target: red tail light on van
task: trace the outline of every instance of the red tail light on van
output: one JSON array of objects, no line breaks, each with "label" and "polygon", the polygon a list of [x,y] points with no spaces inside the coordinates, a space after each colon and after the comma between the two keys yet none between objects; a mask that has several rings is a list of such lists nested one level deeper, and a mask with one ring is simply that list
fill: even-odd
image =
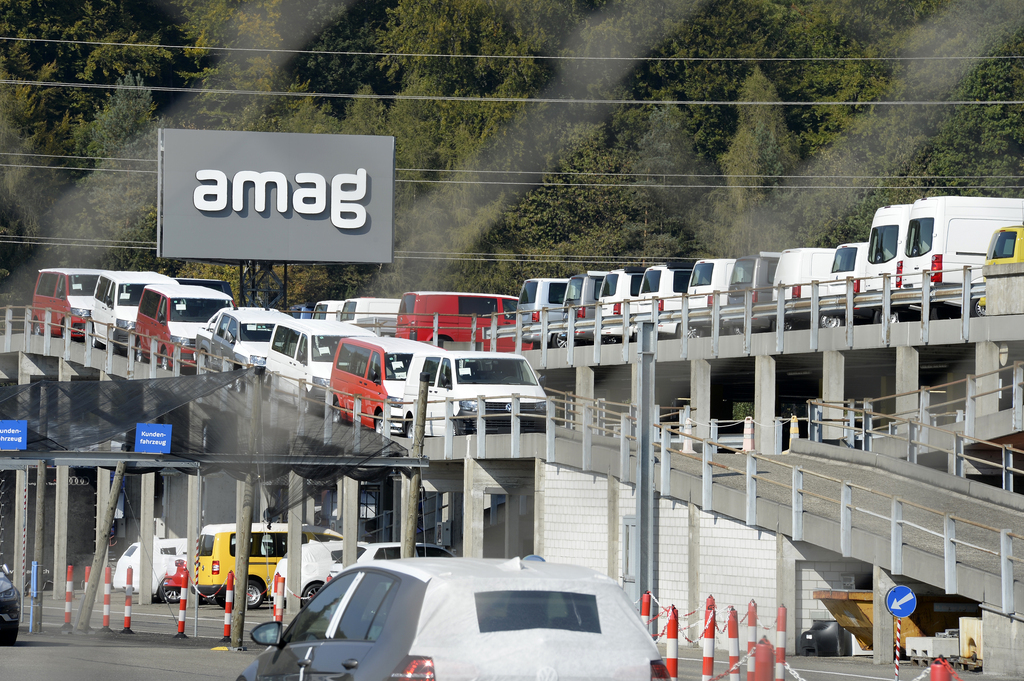
[{"label": "red tail light on van", "polygon": [[613,315],[621,315],[621,303],[615,303],[613,306]]},{"label": "red tail light on van", "polygon": [[211,574],[218,575],[220,572],[220,562],[217,560],[213,560],[211,566]]},{"label": "red tail light on van", "polygon": [[802,291],[802,287],[799,285],[792,287],[792,296],[795,300],[801,298]]},{"label": "red tail light on van", "polygon": [[943,267],[943,256],[940,254],[934,254],[931,259],[931,268],[933,272],[931,276],[931,282],[936,283],[942,283],[943,279],[942,271]]},{"label": "red tail light on van", "polygon": [[576,309],[576,318],[579,319],[585,319],[586,317],[586,308],[584,307],[580,307]]},{"label": "red tail light on van", "polygon": [[707,297],[707,305],[708,307],[712,307],[714,303],[713,301],[714,299],[714,294],[709,294]]},{"label": "red tail light on van", "polygon": [[858,295],[861,291],[861,280],[858,279],[853,282],[853,292]]},{"label": "red tail light on van", "polygon": [[540,320],[540,312],[538,311],[533,311],[531,317],[531,321],[534,322],[539,322]]},{"label": "red tail light on van", "polygon": [[896,280],[896,284],[895,284],[897,288],[902,288],[902,284],[903,262],[901,259],[897,264],[896,272],[897,276]]},{"label": "red tail light on van", "polygon": [[754,304],[758,303],[758,291],[753,289],[752,294],[752,303]]},{"label": "red tail light on van", "polygon": [[664,300],[659,299],[658,304],[658,311],[663,313],[664,309]]}]

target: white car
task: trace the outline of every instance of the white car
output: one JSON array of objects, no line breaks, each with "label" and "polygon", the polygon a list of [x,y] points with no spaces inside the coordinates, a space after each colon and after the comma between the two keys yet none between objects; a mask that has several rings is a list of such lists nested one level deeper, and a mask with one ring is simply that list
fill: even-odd
[{"label": "white car", "polygon": [[211,318],[196,334],[197,353],[206,353],[206,364],[210,369],[223,370],[243,368],[248,365],[264,366],[275,324],[280,321],[291,321],[291,317],[279,311],[253,307],[245,307],[236,309],[223,309]]},{"label": "white car", "polygon": [[[332,565],[342,561],[343,551],[343,541],[338,540],[319,542],[313,541],[302,544],[302,576],[301,589],[298,593],[302,599],[307,599],[313,596],[328,579]],[[275,576],[280,575],[287,580],[288,566],[288,553],[278,563],[275,572]]]},{"label": "white car", "polygon": [[[117,346],[127,351],[129,334],[135,327],[139,302],[146,286],[152,284],[177,284],[173,278],[154,272],[130,272],[113,271],[102,274],[98,279],[94,293],[94,301],[92,305],[92,319],[94,323],[94,334],[105,338],[109,332]],[[105,344],[94,337],[93,344],[100,347]]]},{"label": "white car", "polygon": [[635,313],[646,268],[642,267],[626,267],[626,268],[614,270],[605,275],[599,299],[602,309],[602,342],[620,342],[623,334],[623,302],[628,301],[633,307],[629,311],[630,316]]},{"label": "white car", "polygon": [[[380,543],[359,544],[356,563],[367,563],[378,560],[395,560],[401,558],[401,542],[382,542]],[[420,558],[432,558],[455,557],[455,554],[439,545],[418,543],[416,547],[416,555]],[[345,568],[340,560],[330,567],[329,574],[331,579],[335,578]]]},{"label": "white car", "polygon": [[[172,538],[168,539],[154,538],[154,547],[152,583],[152,592],[154,596],[158,594],[158,590],[164,578],[168,571],[174,572],[175,560],[181,558],[187,559],[187,538]],[[135,542],[129,546],[118,560],[112,578],[112,589],[117,590],[124,590],[127,585],[127,570],[130,566],[133,570],[132,587],[137,594],[140,588],[141,559],[140,542]]]}]

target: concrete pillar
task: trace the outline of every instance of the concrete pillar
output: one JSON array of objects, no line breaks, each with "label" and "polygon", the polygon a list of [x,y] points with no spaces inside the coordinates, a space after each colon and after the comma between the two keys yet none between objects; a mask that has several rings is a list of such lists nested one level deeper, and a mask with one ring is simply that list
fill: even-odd
[{"label": "concrete pillar", "polygon": [[755,396],[754,400],[755,446],[756,451],[763,454],[773,454],[775,450],[775,437],[773,425],[776,414],[776,361],[773,357],[766,355],[757,355],[755,359]]},{"label": "concrete pillar", "polygon": [[346,567],[355,563],[357,557],[357,546],[359,527],[359,481],[349,477],[345,477],[341,484],[343,491],[339,504],[342,509],[343,560]]},{"label": "concrete pillar", "polygon": [[507,558],[521,557],[520,516],[520,495],[507,494],[505,504],[505,544],[504,557]]},{"label": "concrete pillar", "polygon": [[[899,394],[918,390],[920,386],[919,375],[919,352],[915,347],[899,346],[896,349],[896,379],[895,392]],[[916,413],[919,407],[917,394],[897,398],[895,408],[898,414]]]},{"label": "concrete pillar", "polygon": [[297,613],[301,608],[301,600],[295,596],[301,596],[302,590],[302,523],[304,480],[294,472],[289,472],[288,476],[287,545],[288,558],[286,578],[285,604],[286,610],[290,613]]},{"label": "concrete pillar", "polygon": [[895,584],[890,573],[876,565],[873,569],[873,583],[874,587],[873,604],[873,658],[874,664],[892,664],[894,660],[893,642],[894,638],[894,624],[893,617],[888,611],[885,601],[886,594]]},{"label": "concrete pillar", "polygon": [[533,552],[543,557],[546,549],[545,540],[545,496],[546,462],[541,458],[535,458],[533,507],[534,513]]},{"label": "concrete pillar", "polygon": [[984,608],[981,613],[984,636],[984,674],[1003,675],[1009,678],[1021,678],[1021,669],[1024,669],[1024,622]]},{"label": "concrete pillar", "polygon": [[776,538],[777,545],[776,564],[776,595],[777,605],[785,606],[787,610],[787,630],[786,649],[787,655],[795,655],[797,638],[800,634],[797,623],[797,592],[796,587],[797,577],[796,568],[798,553],[789,538],[778,532]]},{"label": "concrete pillar", "polygon": [[[194,566],[197,558],[198,541],[201,521],[201,510],[200,506],[202,477],[198,474],[187,476],[187,493],[186,532],[187,566]],[[150,540],[152,540],[152,526],[149,531]]]},{"label": "concrete pillar", "polygon": [[69,363],[60,358],[58,361],[58,381],[63,382],[70,382],[74,373]]},{"label": "concrete pillar", "polygon": [[[18,469],[15,474],[14,519],[15,528],[14,537],[14,564],[9,566],[14,573],[13,578],[14,585],[22,594],[26,593],[24,573],[30,568],[27,558],[27,537],[28,529],[27,525],[28,513],[27,503],[28,493],[28,469]],[[53,582],[58,583],[56,577]]]},{"label": "concrete pillar", "polygon": [[[845,399],[845,357],[840,351],[824,351],[822,355],[822,401],[837,403],[842,403]],[[833,440],[841,438],[844,431],[840,428],[830,426],[825,428],[823,432],[824,439]],[[839,420],[843,418],[842,410],[827,409],[823,412],[825,420]]]},{"label": "concrete pillar", "polygon": [[[1000,366],[998,344],[989,341],[975,343],[976,358],[975,375],[981,375],[998,370]],[[998,392],[976,398],[976,413],[978,417],[998,412],[999,398]],[[999,374],[992,374],[983,378],[979,378],[977,382],[977,392],[980,394],[995,390],[999,387]]]},{"label": "concrete pillar", "polygon": [[476,475],[479,465],[474,459],[468,458],[464,460],[464,508],[465,530],[463,540],[463,556],[468,557],[483,558],[483,539],[484,525],[483,521],[484,503],[484,494],[482,489],[475,487]]},{"label": "concrete pillar", "polygon": [[694,433],[697,437],[704,438],[709,437],[709,428],[711,405],[711,363],[706,360],[690,360],[690,394],[691,416],[694,422]]},{"label": "concrete pillar", "polygon": [[691,612],[687,624],[693,640],[690,647],[698,647],[702,629],[700,624],[703,618],[705,599],[700,590],[701,522],[702,510],[693,502],[688,502],[687,509],[688,521],[687,544],[687,612]]},{"label": "concrete pillar", "polygon": [[[68,551],[68,522],[69,500],[69,466],[56,466],[56,487],[54,521],[54,562],[52,574],[57,575],[62,574],[62,570],[66,570]],[[59,588],[54,588],[52,596],[54,600],[64,601],[66,596]]]},{"label": "concrete pillar", "polygon": [[141,476],[139,542],[140,540],[140,589],[139,596],[141,604],[148,605],[152,603],[152,589],[147,586],[146,576],[152,575],[155,553],[154,536],[155,473],[148,473]]},{"label": "concrete pillar", "polygon": [[586,366],[576,366],[576,385],[575,394],[578,396],[593,399],[595,394],[595,373],[592,367]]},{"label": "concrete pillar", "polygon": [[616,581],[620,580],[620,527],[621,523],[620,512],[620,492],[621,488],[619,480],[611,475],[607,475],[607,497],[608,507],[607,526],[608,530],[607,569],[608,576]]},{"label": "concrete pillar", "polygon": [[31,383],[32,369],[32,364],[27,357],[24,352],[18,351],[18,385],[27,385]]}]

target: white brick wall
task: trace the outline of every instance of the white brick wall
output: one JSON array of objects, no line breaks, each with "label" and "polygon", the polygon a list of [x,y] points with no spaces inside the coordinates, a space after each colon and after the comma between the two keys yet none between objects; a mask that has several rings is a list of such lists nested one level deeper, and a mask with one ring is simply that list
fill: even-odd
[{"label": "white brick wall", "polygon": [[813,592],[817,590],[845,590],[842,581],[842,574],[847,573],[872,575],[872,566],[861,561],[840,559],[836,561],[798,561],[796,571],[797,607],[795,635],[810,628],[814,620],[823,619],[830,620],[834,619],[821,602],[813,598]]},{"label": "white brick wall", "polygon": [[607,574],[607,553],[608,535],[607,528],[608,506],[607,481],[603,476],[581,473],[571,469],[548,465],[545,477],[544,512],[544,533],[545,559],[554,562],[570,563],[585,566]]}]

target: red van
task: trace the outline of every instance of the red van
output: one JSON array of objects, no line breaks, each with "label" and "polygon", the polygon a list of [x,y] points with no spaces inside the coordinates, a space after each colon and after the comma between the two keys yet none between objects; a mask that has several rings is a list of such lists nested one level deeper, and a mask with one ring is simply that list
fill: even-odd
[{"label": "red van", "polygon": [[53,268],[39,271],[32,301],[32,332],[42,334],[47,309],[51,310],[51,335],[60,337],[63,331],[64,314],[71,314],[72,339],[83,340],[86,320],[90,318],[94,301],[93,296],[98,278],[106,271],[100,270],[73,268]]},{"label": "red van", "polygon": [[[490,342],[487,338],[493,313],[499,313],[497,320],[498,327],[514,326],[518,301],[517,297],[493,294],[442,292],[410,292],[403,295],[398,313],[396,337],[431,343],[433,338],[434,316],[438,317],[438,346],[448,342],[466,343],[483,341],[483,350],[490,350]],[[497,350],[504,352],[515,352],[515,339],[512,335],[498,338]],[[477,316],[477,334],[475,339],[471,338],[473,314]]]},{"label": "red van", "polygon": [[150,360],[150,338],[157,338],[158,363],[165,369],[171,369],[174,344],[181,344],[181,364],[195,364],[196,333],[221,309],[235,306],[232,298],[223,292],[204,287],[175,284],[153,284],[145,287],[140,298],[135,327],[136,337],[134,349],[137,361]]},{"label": "red van", "polygon": [[[334,403],[350,413],[356,396],[362,399],[360,413],[367,415],[361,418],[363,425],[375,429],[381,435],[383,422],[381,418],[385,403],[393,402],[390,415],[392,432],[402,433],[403,404],[408,370],[414,355],[421,352],[438,353],[438,349],[431,345],[406,339],[367,336],[369,337],[342,337],[336,351],[330,380],[331,388],[336,391]],[[347,418],[347,414],[335,410],[335,419]]]}]

